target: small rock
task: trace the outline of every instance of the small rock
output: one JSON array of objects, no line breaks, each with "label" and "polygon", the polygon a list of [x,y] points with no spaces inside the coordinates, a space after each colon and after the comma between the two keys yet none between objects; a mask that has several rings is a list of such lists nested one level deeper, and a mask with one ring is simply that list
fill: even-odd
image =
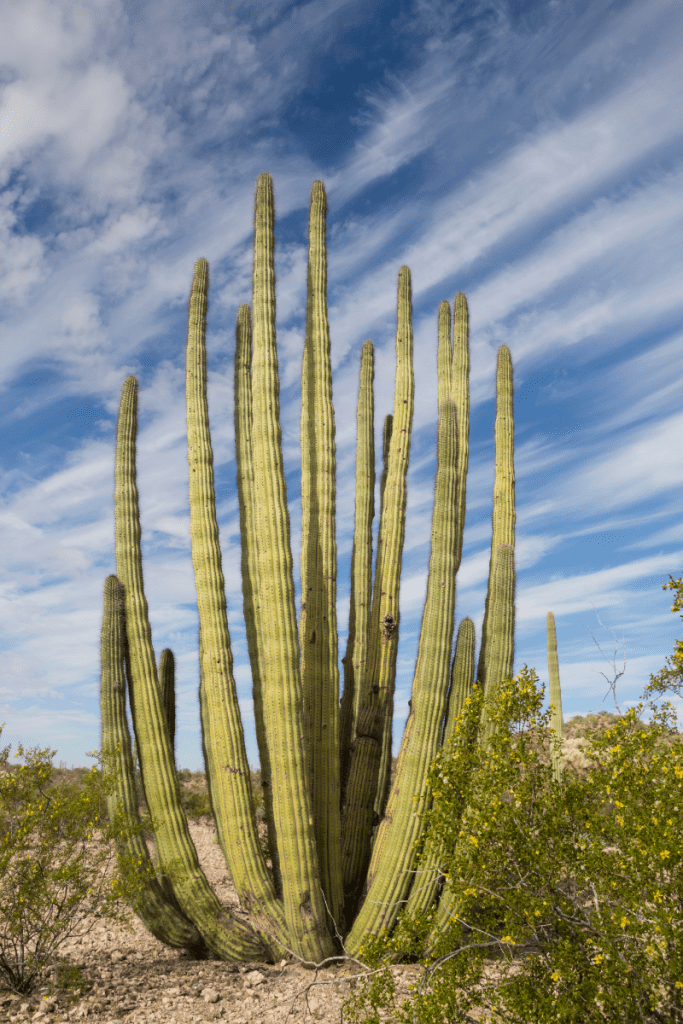
[{"label": "small rock", "polygon": [[110,955],[111,962],[118,963],[126,960],[126,955],[117,949],[113,949]]},{"label": "small rock", "polygon": [[214,989],[210,987],[205,987],[202,991],[201,995],[205,1002],[213,1004],[219,1001],[220,997],[218,992]]},{"label": "small rock", "polygon": [[246,983],[251,986],[257,986],[266,981],[265,976],[256,969],[245,974],[244,978]]}]

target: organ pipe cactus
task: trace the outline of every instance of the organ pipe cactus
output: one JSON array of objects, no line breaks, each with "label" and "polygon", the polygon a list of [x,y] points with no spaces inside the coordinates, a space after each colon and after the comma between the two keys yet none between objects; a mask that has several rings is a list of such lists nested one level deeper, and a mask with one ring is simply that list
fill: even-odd
[{"label": "organ pipe cactus", "polygon": [[[101,690],[103,749],[116,750],[122,781],[110,800],[134,825],[137,812],[132,791],[133,769],[124,701],[126,679],[146,801],[154,822],[158,863],[136,912],[159,939],[202,956],[231,960],[277,960],[288,950],[310,963],[346,952],[357,955],[365,936],[393,926],[404,901],[427,908],[438,895],[436,884],[410,897],[421,818],[414,813],[430,806],[425,774],[474,684],[491,691],[512,669],[514,650],[514,470],[511,357],[505,345],[498,352],[495,478],[491,561],[480,656],[475,680],[473,622],[461,621],[453,659],[456,575],[462,555],[469,434],[469,331],[467,302],[462,292],[439,308],[437,465],[428,584],[410,709],[393,784],[391,780],[391,730],[400,620],[399,595],[414,396],[411,279],[408,267],[399,270],[394,409],[385,419],[377,554],[373,581],[374,454],[373,345],[367,340],[362,349],[357,425],[356,501],[349,630],[344,666],[344,694],[340,709],[336,612],[335,437],[327,298],[326,195],[321,181],[313,184],[309,215],[308,303],[302,365],[302,478],[301,617],[297,622],[288,508],[281,443],[278,366],[275,330],[274,209],[272,180],[264,173],[256,184],[252,307],[241,305],[237,317],[235,359],[235,427],[244,609],[271,864],[260,847],[234,676],[217,522],[206,382],[206,324],[210,268],[204,259],[197,260],[190,298],[186,366],[187,429],[192,553],[199,609],[200,716],[209,795],[223,852],[248,923],[220,905],[200,868],[180,801],[174,753],[174,660],[166,649],[156,669],[143,582],[136,469],[137,381],[129,376],[123,387],[118,425],[115,476],[116,573],[105,584]],[[137,846],[122,846],[123,855],[143,853]]]}]

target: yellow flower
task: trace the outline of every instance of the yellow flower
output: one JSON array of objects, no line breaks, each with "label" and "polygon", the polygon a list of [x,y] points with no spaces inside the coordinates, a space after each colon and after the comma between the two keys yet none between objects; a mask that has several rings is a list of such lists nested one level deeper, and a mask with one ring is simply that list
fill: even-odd
[{"label": "yellow flower", "polygon": [[665,859],[669,857],[671,853],[667,850],[660,852],[660,858]]},{"label": "yellow flower", "polygon": [[559,980],[559,972],[555,971],[551,976],[551,978],[554,982],[555,981]]},{"label": "yellow flower", "polygon": [[623,916],[620,922],[620,926],[623,930],[626,926],[629,922],[627,917]]},{"label": "yellow flower", "polygon": [[594,963],[596,964],[600,964],[604,958],[603,954],[598,954],[594,959]]}]

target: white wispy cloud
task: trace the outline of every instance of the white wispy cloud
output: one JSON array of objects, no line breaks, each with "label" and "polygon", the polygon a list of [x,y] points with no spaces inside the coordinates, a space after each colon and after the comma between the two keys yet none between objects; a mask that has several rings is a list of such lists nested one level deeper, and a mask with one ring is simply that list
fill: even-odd
[{"label": "white wispy cloud", "polygon": [[[397,272],[403,263],[412,269],[416,395],[405,541],[395,719],[398,734],[405,718],[427,582],[436,450],[436,325],[439,300],[466,291],[471,313],[471,415],[468,514],[457,592],[457,619],[471,615],[479,637],[489,565],[496,351],[504,342],[512,351],[516,392],[517,559],[517,669],[526,661],[545,675],[545,615],[556,613],[566,714],[601,701],[604,663],[589,631],[601,622],[627,634],[626,701],[662,666],[678,628],[661,585],[681,564],[683,246],[680,6],[670,2],[582,5],[571,14],[552,6],[523,23],[503,0],[491,6],[417,1],[398,17],[347,0],[233,5],[228,13],[168,0],[133,8],[116,0],[81,0],[67,8],[41,0],[9,7],[0,42],[0,390],[2,410],[0,711],[6,741],[51,743],[67,763],[86,763],[83,751],[99,746],[98,679],[103,583],[114,569],[113,472],[116,420],[123,381],[130,372],[140,379],[138,465],[145,577],[155,648],[173,647],[178,670],[179,760],[199,768],[196,594],[190,553],[184,384],[185,318],[194,260],[210,260],[209,400],[224,573],[237,680],[252,761],[256,759],[240,578],[239,520],[235,490],[232,358],[237,307],[250,299],[253,192],[257,174],[267,169],[274,177],[277,221],[277,302],[282,428],[296,578],[300,551],[299,460],[300,375],[306,295],[306,217],[312,180],[323,179],[328,195],[329,293],[337,451],[338,622],[344,652],[354,509],[355,426],[360,350],[367,336],[374,340],[377,511],[383,418],[392,410]],[[307,127],[306,111],[335,127],[327,150]]]}]

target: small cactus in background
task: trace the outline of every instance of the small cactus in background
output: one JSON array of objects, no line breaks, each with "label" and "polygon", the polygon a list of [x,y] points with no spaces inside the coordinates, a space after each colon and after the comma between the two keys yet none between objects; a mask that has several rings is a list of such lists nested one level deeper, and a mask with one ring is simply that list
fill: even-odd
[{"label": "small cactus in background", "polygon": [[[249,924],[219,904],[200,868],[183,811],[175,762],[174,659],[169,649],[155,662],[143,583],[136,470],[137,380],[130,376],[124,383],[117,431],[115,506],[117,574],[104,585],[106,634],[119,640],[103,645],[101,698],[103,747],[121,746],[122,786],[114,796],[133,819],[133,761],[120,680],[127,680],[144,793],[156,826],[157,875],[139,915],[162,941],[224,960],[279,960],[286,949],[315,963],[345,950],[356,956],[365,937],[393,927],[401,906],[448,906],[448,893],[426,885],[413,894],[415,846],[423,830],[419,812],[430,806],[426,772],[475,684],[489,692],[513,670],[515,606],[515,500],[512,362],[506,345],[498,350],[493,522],[489,582],[476,678],[474,624],[467,618],[460,623],[454,656],[456,577],[462,554],[469,445],[469,329],[467,301],[462,293],[439,307],[437,467],[428,583],[410,709],[397,764],[392,774],[392,718],[400,619],[399,598],[414,395],[411,278],[408,266],[398,271],[395,406],[385,420],[377,555],[373,581],[374,452],[373,345],[366,340],[361,356],[357,425],[356,500],[348,641],[344,659],[344,692],[340,707],[336,613],[335,436],[327,297],[326,198],[322,181],[311,188],[306,336],[303,350],[301,430],[302,472],[301,617],[297,619],[279,411],[279,381],[275,330],[274,207],[272,180],[263,173],[256,184],[252,307],[241,305],[237,317],[235,361],[235,436],[242,553],[243,604],[252,677],[267,845],[260,843],[233,668],[218,531],[206,386],[206,325],[210,268],[204,259],[197,260],[189,303],[186,384],[192,554],[199,610],[200,712],[208,794],[220,845]],[[478,734],[485,743],[490,726],[482,719]]]},{"label": "small cactus in background", "polygon": [[563,739],[563,719],[556,632],[554,615],[551,610],[547,614],[547,638],[549,682],[549,698],[552,710],[551,721],[551,727],[554,733],[554,742],[552,746],[552,754],[553,774],[556,781],[560,784],[562,777],[560,745]]}]

